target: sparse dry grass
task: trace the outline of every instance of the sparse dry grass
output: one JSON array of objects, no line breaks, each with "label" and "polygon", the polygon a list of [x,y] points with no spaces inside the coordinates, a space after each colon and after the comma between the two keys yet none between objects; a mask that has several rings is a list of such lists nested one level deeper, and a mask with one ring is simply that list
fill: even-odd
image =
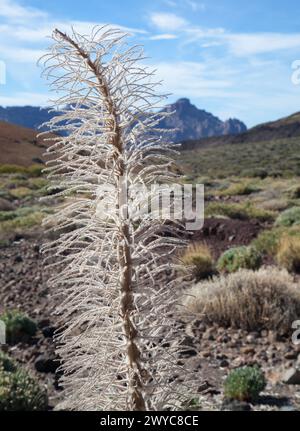
[{"label": "sparse dry grass", "polygon": [[211,252],[209,248],[206,244],[202,243],[194,243],[189,246],[185,251],[181,259],[182,263],[190,270],[193,276],[196,280],[200,280],[207,277],[207,276],[211,275],[214,269],[214,263],[213,258]]},{"label": "sparse dry grass", "polygon": [[211,281],[199,283],[187,291],[183,299],[183,303],[186,312],[195,314],[211,323],[215,323],[225,327],[234,327],[249,330],[258,330],[263,329],[276,330],[280,333],[289,333],[293,321],[299,319],[300,313],[300,288],[294,281],[293,277],[285,270],[280,270],[274,267],[266,267],[257,271],[245,270],[226,276],[216,277]]},{"label": "sparse dry grass", "polygon": [[300,273],[300,236],[290,236],[285,235],[281,239],[279,244],[277,253],[276,258],[278,265],[279,265],[287,269],[288,271],[293,272]]},{"label": "sparse dry grass", "polygon": [[216,202],[212,202],[205,206],[205,217],[220,216],[224,216],[233,219],[247,220],[250,219],[257,219],[263,221],[271,221],[275,219],[276,213],[258,208],[250,203],[230,203]]},{"label": "sparse dry grass", "polygon": [[249,195],[253,193],[258,192],[260,189],[256,184],[250,181],[244,180],[243,181],[235,183],[233,183],[227,188],[223,190],[218,191],[216,194],[220,196],[238,196]]}]

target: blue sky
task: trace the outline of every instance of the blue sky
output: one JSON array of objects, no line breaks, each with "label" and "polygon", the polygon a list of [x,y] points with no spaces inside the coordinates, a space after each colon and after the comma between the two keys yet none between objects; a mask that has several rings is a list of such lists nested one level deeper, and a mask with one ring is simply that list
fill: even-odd
[{"label": "blue sky", "polygon": [[80,32],[87,33],[94,24],[110,23],[127,29],[131,32],[133,43],[144,44],[146,53],[150,58],[147,62],[157,69],[157,76],[164,80],[163,91],[173,93],[169,99],[170,103],[180,97],[188,97],[197,106],[213,113],[223,119],[236,116],[250,126],[284,116],[300,110],[300,86],[292,82],[292,63],[300,59],[300,2],[295,0],[254,0],[250,1],[240,0],[92,0],[85,1],[66,0],[0,0],[0,67],[6,67],[6,84],[0,84],[0,105],[47,105],[48,95],[47,87],[41,78],[36,62],[50,42],[47,38],[56,26],[66,31],[72,25]]}]

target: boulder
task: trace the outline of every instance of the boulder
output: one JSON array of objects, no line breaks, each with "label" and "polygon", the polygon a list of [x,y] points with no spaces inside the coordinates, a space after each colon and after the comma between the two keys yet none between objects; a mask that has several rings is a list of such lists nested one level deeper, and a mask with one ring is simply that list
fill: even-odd
[{"label": "boulder", "polygon": [[300,383],[300,369],[299,369],[292,367],[285,371],[283,375],[282,380],[285,384],[294,385],[299,385]]}]

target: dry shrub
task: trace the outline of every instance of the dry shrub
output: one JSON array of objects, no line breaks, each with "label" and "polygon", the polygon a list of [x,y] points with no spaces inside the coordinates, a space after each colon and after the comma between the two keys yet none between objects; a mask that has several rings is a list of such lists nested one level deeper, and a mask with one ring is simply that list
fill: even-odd
[{"label": "dry shrub", "polygon": [[210,323],[216,323],[224,327],[234,327],[249,330],[259,330],[263,329],[276,330],[280,333],[287,333],[290,329],[293,321],[299,319],[300,313],[300,289],[294,281],[292,276],[285,270],[280,270],[274,267],[265,267],[257,271],[241,270],[227,276],[216,277],[212,281],[199,283],[190,289],[184,297],[183,302],[187,312],[201,315],[202,318]]},{"label": "dry shrub", "polygon": [[285,236],[281,238],[278,249],[276,259],[278,264],[283,267],[287,269],[288,271],[293,272],[300,273],[300,237],[294,236]]},{"label": "dry shrub", "polygon": [[288,205],[289,205],[287,200],[283,199],[276,198],[269,200],[261,202],[262,203],[257,204],[258,207],[268,211],[282,211],[286,209],[287,209]]},{"label": "dry shrub", "polygon": [[181,259],[183,264],[191,270],[193,276],[196,280],[200,280],[207,277],[213,273],[214,267],[214,263],[213,258],[211,252],[209,248],[206,244],[202,243],[194,243],[189,246],[184,253]]}]

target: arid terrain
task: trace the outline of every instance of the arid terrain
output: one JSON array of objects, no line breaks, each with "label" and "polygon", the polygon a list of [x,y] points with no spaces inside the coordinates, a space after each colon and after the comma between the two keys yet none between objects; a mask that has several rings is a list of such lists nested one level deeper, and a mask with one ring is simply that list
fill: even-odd
[{"label": "arid terrain", "polygon": [[[195,149],[185,149],[179,159],[185,182],[205,183],[205,221],[203,229],[190,235],[190,243],[199,246],[198,251],[202,260],[203,247],[209,252],[209,270],[202,268],[201,264],[190,263],[195,276],[190,278],[190,288],[196,284],[199,293],[203,284],[215,283],[220,277],[226,281],[230,271],[227,260],[219,262],[224,252],[240,246],[253,247],[260,258],[254,265],[238,261],[233,273],[242,267],[254,272],[264,267],[269,268],[271,280],[274,268],[289,270],[290,283],[299,287],[299,271],[300,253],[298,247],[300,235],[300,138],[293,137],[257,143],[226,143]],[[9,310],[20,310],[37,323],[37,331],[35,335],[3,347],[22,368],[26,369],[47,389],[49,398],[48,409],[54,408],[60,397],[58,359],[55,355],[52,337],[58,325],[55,313],[55,298],[47,285],[49,270],[44,267],[40,249],[47,236],[40,224],[46,214],[53,211],[56,201],[52,199],[45,201],[39,199],[47,194],[47,181],[41,172],[43,166],[42,162],[43,144],[37,139],[34,131],[0,123],[0,145],[1,149],[0,168],[0,315]],[[193,322],[186,325],[186,342],[189,347],[179,360],[192,366],[195,372],[195,379],[199,380],[199,397],[193,401],[193,408],[213,410],[227,409],[240,410],[300,410],[300,345],[292,342],[293,327],[283,331],[280,324],[267,319],[263,323],[259,322],[256,329],[246,327],[242,318],[233,325],[220,323],[222,319],[208,319],[200,312],[193,315]],[[256,363],[265,373],[267,385],[255,402],[224,402],[223,391],[224,380],[231,370]],[[284,240],[298,239],[294,254],[284,254]],[[251,312],[253,303],[249,303],[240,313],[246,315]],[[262,299],[266,293],[263,289],[259,295]],[[278,302],[274,301],[274,316]],[[257,154],[259,144],[263,150]],[[270,164],[270,154],[275,162]],[[283,314],[290,312],[283,309]],[[288,152],[284,151],[285,144]]]}]

